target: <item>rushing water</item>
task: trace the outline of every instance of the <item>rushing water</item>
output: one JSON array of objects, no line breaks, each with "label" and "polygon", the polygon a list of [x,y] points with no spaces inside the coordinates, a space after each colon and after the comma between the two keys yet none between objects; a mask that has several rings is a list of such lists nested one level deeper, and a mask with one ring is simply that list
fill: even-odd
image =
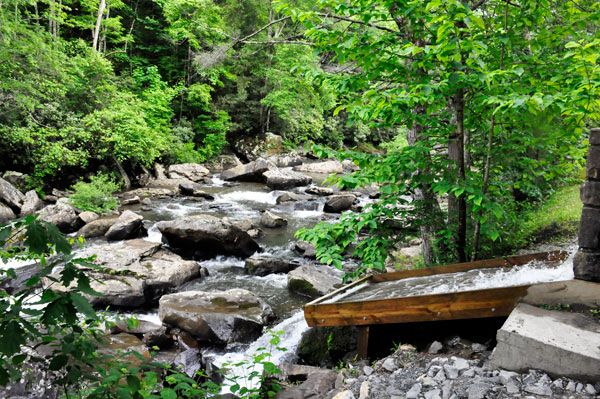
[{"label": "rushing water", "polygon": [[573,258],[576,251],[572,251],[571,255],[561,264],[552,266],[540,261],[533,261],[526,264],[507,268],[503,267],[471,270],[465,272],[441,274],[430,276],[416,277],[377,283],[371,283],[359,285],[324,302],[325,303],[365,301],[369,300],[449,293],[534,284],[546,282],[570,280],[574,279],[573,268]]}]

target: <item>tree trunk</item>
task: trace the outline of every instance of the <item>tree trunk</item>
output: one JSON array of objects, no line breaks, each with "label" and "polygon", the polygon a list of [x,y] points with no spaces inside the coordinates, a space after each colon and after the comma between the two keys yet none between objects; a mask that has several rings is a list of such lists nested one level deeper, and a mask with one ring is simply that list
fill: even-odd
[{"label": "tree trunk", "polygon": [[116,165],[118,170],[122,177],[123,181],[123,189],[128,190],[131,188],[131,181],[123,167],[120,161],[113,155],[112,158]]},{"label": "tree trunk", "polygon": [[106,0],[100,0],[95,28],[93,32],[93,48],[98,51],[98,43],[100,30],[104,12],[104,10],[106,6]]},{"label": "tree trunk", "polygon": [[[423,215],[427,217],[426,223],[423,223],[419,228],[422,241],[422,253],[425,265],[430,265],[435,262],[432,241],[435,237],[437,222],[441,219],[442,213],[438,202],[429,184],[423,184],[421,188],[415,189],[414,200],[423,203],[422,211]],[[414,122],[412,127],[407,130],[407,144],[413,146],[419,141],[426,140],[426,136],[422,134],[424,129],[419,123]],[[420,105],[413,110],[414,114],[425,113],[424,107]],[[415,174],[422,174],[427,173],[427,171],[419,170]]]},{"label": "tree trunk", "polygon": [[[456,130],[451,135],[448,142],[448,155],[450,160],[454,161],[455,165],[456,178],[455,183],[458,185],[464,184],[465,178],[464,128],[464,108],[465,104],[464,97],[464,91],[459,88],[453,99],[454,116],[456,121]],[[448,219],[450,223],[456,225],[455,244],[457,257],[459,262],[466,262],[466,205],[465,194],[457,196],[451,192],[449,196],[448,213]]]}]

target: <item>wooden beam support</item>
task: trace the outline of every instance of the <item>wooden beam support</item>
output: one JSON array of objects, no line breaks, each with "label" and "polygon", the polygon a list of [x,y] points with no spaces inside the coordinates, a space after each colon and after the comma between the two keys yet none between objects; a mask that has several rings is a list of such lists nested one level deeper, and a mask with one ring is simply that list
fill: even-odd
[{"label": "wooden beam support", "polygon": [[368,354],[369,332],[369,326],[367,325],[365,326],[358,326],[358,358],[362,360],[363,359],[368,359]]}]

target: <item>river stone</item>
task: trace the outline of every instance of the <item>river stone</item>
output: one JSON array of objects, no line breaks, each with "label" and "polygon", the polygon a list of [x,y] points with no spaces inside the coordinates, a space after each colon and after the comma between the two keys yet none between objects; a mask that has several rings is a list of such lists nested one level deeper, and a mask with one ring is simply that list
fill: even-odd
[{"label": "river stone", "polygon": [[333,160],[328,161],[311,163],[304,164],[296,166],[293,169],[296,171],[314,173],[330,174],[331,173],[343,173],[344,171],[343,167],[341,162]]},{"label": "river stone", "polygon": [[301,266],[288,273],[288,288],[292,291],[298,294],[314,298],[324,295],[334,289],[336,285],[342,284],[342,279],[332,273],[332,269],[327,267],[304,265],[306,266]]},{"label": "river stone", "polygon": [[147,347],[143,344],[141,340],[133,335],[125,333],[119,333],[121,334],[109,335],[104,336],[104,340],[99,345],[97,351],[100,356],[110,356],[110,359],[117,359],[129,363],[130,367],[138,366],[142,364],[143,360],[132,354],[123,357],[122,355],[127,352],[134,351],[141,355],[146,359],[150,359],[150,354]]},{"label": "river stone", "polygon": [[316,259],[316,251],[314,245],[310,243],[303,241],[296,241],[294,247],[294,249],[298,252],[304,257],[312,259]]},{"label": "river stone", "polygon": [[43,203],[37,194],[35,190],[29,190],[25,195],[20,215],[21,217],[28,216],[35,214],[38,210],[42,209],[44,205]]},{"label": "river stone", "polygon": [[119,217],[111,227],[106,231],[105,237],[109,240],[117,241],[136,237],[143,233],[143,217],[131,211],[125,210]]},{"label": "river stone", "polygon": [[286,260],[266,255],[260,255],[256,254],[246,260],[244,267],[249,274],[260,276],[264,276],[275,273],[287,273],[301,265],[299,262],[292,260]]},{"label": "river stone", "polygon": [[141,201],[140,197],[136,195],[136,196],[124,198],[121,201],[121,205],[125,206],[138,204],[142,202]]},{"label": "river stone", "polygon": [[[173,196],[177,194],[178,189],[178,185],[176,186],[170,186],[170,188],[163,187],[148,187],[140,188],[123,193],[123,196],[132,196],[130,197],[139,196],[142,200],[142,204],[145,198],[152,197],[160,197]],[[179,184],[187,182],[192,183],[186,179],[187,181],[178,183]],[[149,184],[159,181],[157,180],[153,180]],[[164,179],[160,181],[171,180],[169,179]]]},{"label": "river stone", "polygon": [[149,332],[162,331],[166,331],[166,327],[146,320],[137,320],[135,324],[129,325],[126,320],[119,320],[114,322],[114,324],[110,326],[110,333],[113,334],[125,333],[134,334],[145,334]]},{"label": "river stone", "polygon": [[82,224],[76,212],[75,208],[60,201],[53,205],[50,205],[42,209],[39,213],[39,219],[55,224],[62,233],[70,233],[76,231]]},{"label": "river stone", "polygon": [[210,171],[202,165],[195,163],[183,163],[169,166],[168,171],[169,178],[174,179],[186,178],[194,182],[201,181],[206,177],[210,177],[211,175]]},{"label": "river stone", "polygon": [[262,226],[270,228],[278,228],[282,227],[287,226],[288,222],[287,220],[283,218],[268,211],[266,211],[262,214],[260,222]]},{"label": "river stone", "polygon": [[309,373],[304,381],[299,385],[295,385],[287,389],[278,392],[274,399],[288,399],[311,398],[322,398],[326,397],[327,393],[334,388],[337,377],[337,373],[332,370],[327,370],[317,369],[314,371]]},{"label": "river stone", "polygon": [[273,169],[278,169],[272,162],[260,158],[247,164],[241,165],[231,169],[222,172],[221,176],[224,180],[229,181],[235,180],[238,181],[264,182],[266,178],[262,175],[267,171]]},{"label": "river stone", "polygon": [[323,187],[314,185],[307,188],[306,188],[305,192],[311,194],[321,196],[329,196],[334,194],[334,190],[332,188],[328,187]]},{"label": "river stone", "polygon": [[232,154],[222,154],[207,163],[209,169],[214,172],[221,172],[225,170],[231,169],[236,167],[242,165],[241,161],[237,157],[236,155]]},{"label": "river stone", "polygon": [[204,187],[197,183],[183,183],[179,185],[180,190],[183,195],[188,195],[196,197],[203,198],[209,200],[214,200],[214,196],[201,189]]},{"label": "river stone", "polygon": [[80,220],[84,223],[86,224],[94,221],[99,219],[100,216],[97,213],[89,211],[85,211],[83,212],[82,212],[78,215]]},{"label": "river stone", "polygon": [[[186,178],[179,178],[177,179],[156,179],[152,180],[148,183],[144,189],[152,188],[156,188],[166,190],[169,192],[161,195],[175,196],[179,194],[179,188],[181,184],[190,184],[194,182]],[[130,192],[136,192],[137,190],[131,190]],[[143,189],[137,189],[142,191]]]},{"label": "river stone", "polygon": [[162,296],[159,302],[159,316],[162,322],[173,325],[191,333],[200,340],[220,344],[225,344],[233,342],[250,342],[260,336],[263,326],[274,316],[272,309],[256,295],[249,291],[241,289],[233,289],[226,291],[205,292],[201,291],[188,291]]},{"label": "river stone", "polygon": [[110,227],[116,222],[117,218],[115,216],[110,218],[104,218],[92,221],[86,224],[78,230],[77,235],[81,237],[88,238],[104,236]]},{"label": "river stone", "polygon": [[25,199],[25,196],[9,182],[1,178],[0,179],[0,201],[2,201],[12,209],[16,213],[20,212],[20,209]]},{"label": "river stone", "polygon": [[199,259],[206,259],[221,254],[247,258],[260,249],[259,245],[246,233],[231,223],[210,215],[196,215],[183,217],[172,221],[165,221],[157,223],[157,227],[162,234],[162,240],[177,253]]},{"label": "river stone", "polygon": [[339,213],[350,209],[356,200],[356,196],[352,194],[340,194],[338,195],[332,195],[328,197],[324,207],[324,212],[333,213]]},{"label": "river stone", "polygon": [[268,187],[274,190],[282,190],[289,189],[294,187],[305,186],[312,182],[312,177],[293,171],[274,169],[266,172],[262,175],[266,178],[266,183]]},{"label": "river stone", "polygon": [[[161,243],[154,243],[139,239],[135,239],[113,244],[106,244],[84,249],[78,256],[86,257],[96,254],[97,258],[92,262],[101,268],[87,271],[92,279],[90,283],[92,288],[103,296],[89,296],[90,303],[97,305],[109,305],[125,307],[134,307],[142,305],[155,303],[160,296],[179,286],[185,282],[200,276],[200,269],[197,262],[184,260],[176,254],[161,249]],[[64,287],[52,287],[60,291],[65,291]]]},{"label": "river stone", "polygon": [[177,355],[173,362],[175,369],[186,374],[187,376],[191,378],[195,377],[197,372],[201,371],[202,367],[202,355],[198,349],[189,349],[182,352]]},{"label": "river stone", "polygon": [[7,206],[2,203],[0,203],[0,224],[3,224],[8,222],[16,218],[17,217],[16,215],[11,208]]},{"label": "river stone", "polygon": [[277,204],[281,204],[286,202],[305,201],[311,200],[311,196],[290,192],[285,192],[276,198],[276,202]]}]

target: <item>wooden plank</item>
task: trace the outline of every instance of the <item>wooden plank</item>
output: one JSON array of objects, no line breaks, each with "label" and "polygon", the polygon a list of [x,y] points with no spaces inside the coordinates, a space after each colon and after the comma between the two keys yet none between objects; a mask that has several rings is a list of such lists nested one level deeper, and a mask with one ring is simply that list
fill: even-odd
[{"label": "wooden plank", "polygon": [[545,261],[551,264],[555,263],[557,264],[565,260],[569,253],[565,251],[553,251],[540,253],[506,257],[495,259],[470,262],[439,266],[421,269],[378,274],[373,276],[371,281],[376,282],[380,282],[396,280],[407,278],[461,272],[477,269],[500,267],[511,267],[528,263],[534,260]]},{"label": "wooden plank", "polygon": [[310,326],[364,325],[458,319],[463,319],[504,316],[508,315],[513,309],[521,298],[526,295],[529,285],[524,286],[508,287],[453,293],[407,297],[357,302],[337,303],[306,306],[304,311],[307,322]]},{"label": "wooden plank", "polygon": [[357,353],[359,359],[367,359],[368,357],[369,330],[369,325],[366,326],[358,326],[358,348]]},{"label": "wooden plank", "polygon": [[370,279],[374,275],[370,274],[363,277],[356,281],[342,287],[332,292],[314,300],[306,305],[306,306],[318,304],[344,292],[349,289]]}]

